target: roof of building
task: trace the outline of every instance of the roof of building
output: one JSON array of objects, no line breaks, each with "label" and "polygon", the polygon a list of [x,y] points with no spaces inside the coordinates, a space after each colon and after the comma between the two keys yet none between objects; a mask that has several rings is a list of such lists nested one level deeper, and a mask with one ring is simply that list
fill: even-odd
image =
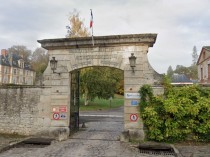
[{"label": "roof of building", "polygon": [[[9,54],[5,56],[4,55],[0,55],[0,65],[2,65],[7,66],[20,68],[19,63],[18,65],[18,60],[23,59],[22,57],[17,55],[18,54]],[[28,70],[32,70],[30,66],[30,65],[25,62],[24,65],[24,69]]]},{"label": "roof of building", "polygon": [[177,84],[175,83],[184,84],[192,84],[192,81],[184,74],[174,74],[173,76],[172,74],[171,83],[174,84],[174,83]]},{"label": "roof of building", "polygon": [[[210,53],[210,46],[203,46],[199,55],[199,57],[197,61],[197,65],[198,65],[203,62],[201,60],[203,60],[202,57],[201,57],[204,51],[208,53]],[[206,49],[207,51],[205,51]],[[204,49],[205,49],[205,50]]]},{"label": "roof of building", "polygon": [[210,50],[210,46],[203,46],[203,48]]}]

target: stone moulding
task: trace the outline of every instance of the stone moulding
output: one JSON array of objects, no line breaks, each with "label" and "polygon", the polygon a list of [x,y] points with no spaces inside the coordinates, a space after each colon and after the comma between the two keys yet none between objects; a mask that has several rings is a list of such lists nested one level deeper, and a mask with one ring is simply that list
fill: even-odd
[{"label": "stone moulding", "polygon": [[[135,45],[148,44],[149,47],[153,47],[153,44],[156,42],[157,34],[130,34],[126,35],[121,35],[101,36],[94,36],[94,47],[103,46],[104,48],[104,46],[131,45]],[[77,48],[84,47],[91,47],[92,45],[92,37],[77,37],[75,38],[64,38],[52,39],[48,39],[38,40],[42,47],[48,50],[59,49]]]}]

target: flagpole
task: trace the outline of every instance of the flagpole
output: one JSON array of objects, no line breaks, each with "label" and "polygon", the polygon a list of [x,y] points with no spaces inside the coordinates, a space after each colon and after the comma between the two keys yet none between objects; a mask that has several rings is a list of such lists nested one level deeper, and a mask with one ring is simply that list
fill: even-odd
[{"label": "flagpole", "polygon": [[92,9],[90,9],[91,13],[90,28],[91,26],[92,32],[92,44],[94,47],[94,43],[93,30],[93,18]]},{"label": "flagpole", "polygon": [[94,47],[94,43],[93,32],[93,26],[92,29],[92,43]]}]

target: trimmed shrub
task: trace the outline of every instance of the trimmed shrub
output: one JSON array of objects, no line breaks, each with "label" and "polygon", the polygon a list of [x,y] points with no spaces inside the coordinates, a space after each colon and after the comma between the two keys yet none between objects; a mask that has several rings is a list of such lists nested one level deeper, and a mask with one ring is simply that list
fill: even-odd
[{"label": "trimmed shrub", "polygon": [[152,88],[148,85],[144,85],[140,90],[141,99],[140,104],[141,114],[145,125],[148,131],[147,133],[147,137],[149,140],[160,141],[174,142],[186,140],[203,141],[210,141],[210,89],[206,88],[202,88],[196,85],[179,87],[170,87],[164,95],[154,96],[152,93]]}]

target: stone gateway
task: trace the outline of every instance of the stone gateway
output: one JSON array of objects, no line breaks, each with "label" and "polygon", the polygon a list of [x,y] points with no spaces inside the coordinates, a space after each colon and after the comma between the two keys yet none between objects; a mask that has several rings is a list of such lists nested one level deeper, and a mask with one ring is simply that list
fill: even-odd
[{"label": "stone gateway", "polygon": [[[144,138],[143,124],[141,118],[138,105],[136,105],[140,98],[138,92],[141,86],[145,84],[159,84],[161,80],[161,75],[154,71],[148,61],[147,54],[150,46],[152,47],[156,40],[157,34],[133,34],[129,35],[98,36],[94,37],[94,47],[92,44],[92,38],[90,37],[69,38],[53,39],[38,40],[42,47],[48,50],[50,60],[53,56],[57,62],[57,68],[53,71],[51,70],[50,63],[44,73],[43,87],[42,87],[40,95],[40,100],[37,106],[36,118],[33,118],[33,124],[38,124],[39,128],[37,130],[32,127],[33,131],[28,131],[35,134],[39,133],[57,136],[64,139],[68,137],[72,129],[78,127],[79,108],[75,107],[78,101],[78,86],[76,79],[79,75],[79,69],[87,67],[97,66],[104,67],[111,67],[123,70],[124,72],[124,127],[125,131],[129,131],[130,137],[137,138],[138,136],[138,140],[143,140]],[[129,60],[132,52],[136,58],[136,65],[133,70],[130,65]],[[136,115],[132,117],[132,119],[130,115]]]}]

